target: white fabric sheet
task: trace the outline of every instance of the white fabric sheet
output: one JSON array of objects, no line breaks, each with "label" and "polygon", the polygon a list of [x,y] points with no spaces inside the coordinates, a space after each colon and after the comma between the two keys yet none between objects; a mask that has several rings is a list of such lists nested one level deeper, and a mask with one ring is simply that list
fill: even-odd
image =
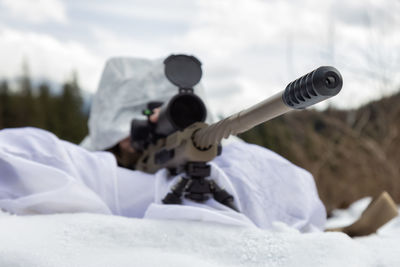
[{"label": "white fabric sheet", "polygon": [[0,130],[0,208],[15,214],[35,214],[81,212],[87,212],[120,215],[130,217],[162,219],[179,219],[216,222],[225,224],[255,226],[268,229],[274,221],[280,221],[305,232],[322,229],[325,222],[325,210],[318,196],[312,175],[269,150],[242,142],[233,142],[223,148],[223,153],[212,162],[212,177],[234,196],[241,213],[235,212],[211,199],[203,204],[185,200],[183,205],[162,205],[161,200],[179,177],[169,179],[164,169],[153,175],[117,167],[114,157],[109,152],[91,152],[70,143],[60,140],[49,132],[33,128]]}]

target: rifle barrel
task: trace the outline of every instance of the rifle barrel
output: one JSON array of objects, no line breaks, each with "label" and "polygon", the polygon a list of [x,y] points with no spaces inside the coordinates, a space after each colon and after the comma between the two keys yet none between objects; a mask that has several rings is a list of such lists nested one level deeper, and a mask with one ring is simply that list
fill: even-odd
[{"label": "rifle barrel", "polygon": [[333,67],[327,66],[323,66],[295,80],[287,85],[286,89],[263,101],[249,108],[234,114],[224,119],[199,130],[195,133],[193,141],[196,147],[200,149],[206,149],[212,145],[217,144],[224,138],[244,132],[252,128],[257,125],[272,119],[294,109],[304,109],[338,94],[342,88],[343,82],[342,77],[338,70]]}]

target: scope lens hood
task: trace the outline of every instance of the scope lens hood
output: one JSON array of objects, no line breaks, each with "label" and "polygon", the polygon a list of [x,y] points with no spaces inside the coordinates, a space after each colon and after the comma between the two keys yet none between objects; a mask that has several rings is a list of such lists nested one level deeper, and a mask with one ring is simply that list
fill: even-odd
[{"label": "scope lens hood", "polygon": [[180,88],[193,88],[200,80],[202,76],[201,62],[195,57],[181,54],[176,55],[171,55],[164,60],[165,68],[165,74],[169,81]]}]

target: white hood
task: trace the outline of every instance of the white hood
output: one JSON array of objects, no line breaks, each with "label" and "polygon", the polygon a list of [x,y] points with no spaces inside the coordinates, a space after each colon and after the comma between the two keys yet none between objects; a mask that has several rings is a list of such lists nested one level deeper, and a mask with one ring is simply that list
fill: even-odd
[{"label": "white hood", "polygon": [[[169,82],[164,73],[164,68],[163,59],[151,60],[139,58],[111,58],[107,62],[102,75],[99,86],[92,103],[88,125],[89,129],[89,134],[80,145],[91,151],[102,150],[112,147],[122,140],[130,135],[130,124],[133,118],[146,118],[142,114],[142,110],[146,108],[146,104],[151,101],[167,101],[174,95],[178,93],[178,88],[170,82]],[[195,93],[200,96],[206,104],[203,87],[199,83],[195,88]],[[207,121],[211,123],[211,118],[209,109],[207,106]]]}]

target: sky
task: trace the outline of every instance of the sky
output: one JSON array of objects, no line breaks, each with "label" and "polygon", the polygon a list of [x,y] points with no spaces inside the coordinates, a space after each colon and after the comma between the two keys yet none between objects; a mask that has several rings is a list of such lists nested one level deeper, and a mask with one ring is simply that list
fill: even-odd
[{"label": "sky", "polygon": [[153,58],[164,58],[171,54],[184,53],[194,55],[203,63],[203,81],[212,109],[220,114],[228,115],[250,106],[285,88],[288,83],[322,65],[330,65],[335,67],[343,74],[344,84],[341,94],[317,106],[321,108],[332,106],[343,108],[355,108],[367,102],[397,92],[400,87],[400,10],[400,1],[388,0],[338,0],[334,1],[288,0],[147,0],[115,1],[97,0],[80,1],[76,0],[0,0],[0,78],[12,79],[21,74],[22,62],[28,62],[31,76],[37,80],[47,80],[60,84],[71,76],[72,71],[77,71],[81,87],[88,92],[95,92],[106,60],[115,56],[127,56]]}]

